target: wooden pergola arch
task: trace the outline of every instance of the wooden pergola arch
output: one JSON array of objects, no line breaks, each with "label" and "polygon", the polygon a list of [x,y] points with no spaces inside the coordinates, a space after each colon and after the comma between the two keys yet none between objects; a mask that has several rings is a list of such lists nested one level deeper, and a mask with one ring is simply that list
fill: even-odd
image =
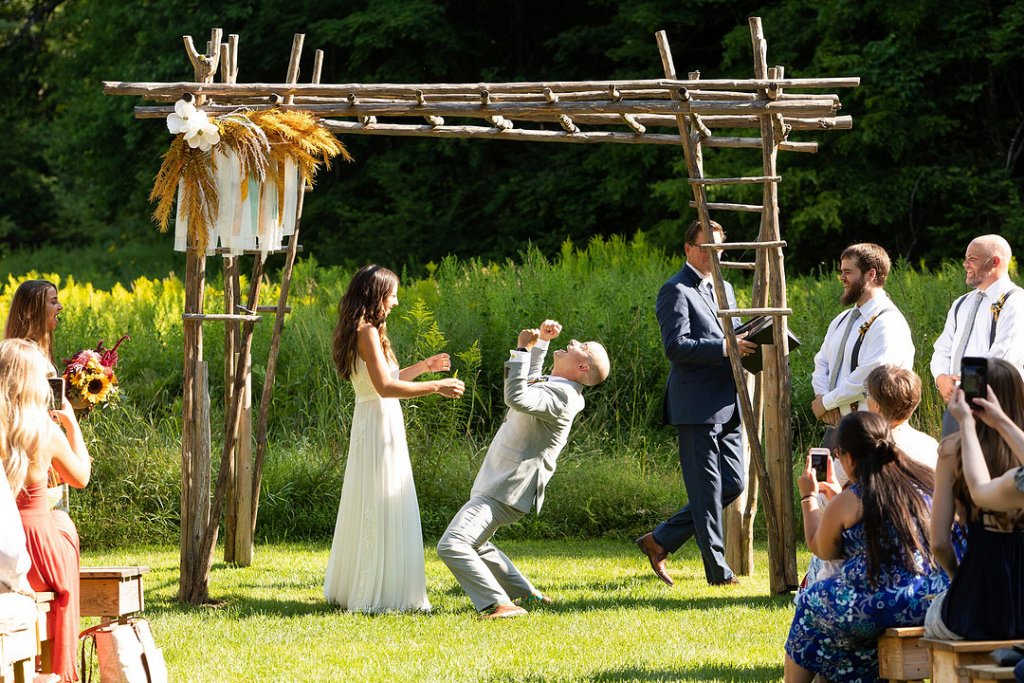
[{"label": "wooden pergola arch", "polygon": [[[720,310],[720,317],[767,315],[773,317],[775,345],[764,347],[764,371],[756,376],[744,375],[732,326],[725,325],[727,347],[750,452],[748,492],[727,511],[727,551],[731,565],[742,575],[752,571],[752,523],[759,486],[768,529],[770,586],[773,593],[787,592],[798,584],[792,499],[791,398],[788,358],[786,282],[779,221],[777,156],[779,151],[816,152],[818,143],[788,140],[792,131],[823,131],[851,129],[852,117],[839,115],[839,96],[816,91],[859,86],[859,78],[785,78],[783,66],[769,67],[761,19],[749,18],[754,67],[753,79],[701,79],[699,71],[678,78],[665,32],[655,34],[664,72],[661,78],[644,80],[436,84],[320,84],[323,51],[316,51],[310,84],[297,83],[304,36],[295,35],[285,83],[236,83],[238,37],[214,28],[204,54],[198,53],[190,36],[182,37],[194,72],[194,83],[104,82],[105,94],[140,96],[159,104],[135,107],[136,118],[165,118],[174,102],[190,93],[210,115],[247,108],[293,108],[312,112],[335,134],[488,139],[543,142],[677,145],[683,148],[697,215],[704,227],[718,300],[725,301],[722,272],[725,267],[754,270],[751,308]],[[267,421],[293,265],[299,247],[297,225],[286,249],[280,295],[276,305],[259,305],[264,259],[256,255],[246,305],[241,304],[238,257],[225,256],[225,313],[204,313],[205,255],[190,244],[186,256],[182,462],[180,599],[196,605],[208,600],[208,580],[222,512],[226,502],[225,561],[250,565],[267,435]],[[203,321],[226,322],[225,361],[226,421],[218,479],[211,499],[211,448],[207,365],[203,358]],[[263,313],[274,313],[274,324],[252,453],[249,396],[252,334]],[[725,178],[705,176],[703,150],[707,148],[743,148],[761,151],[762,176]],[[760,230],[755,240],[715,245],[707,237],[711,211],[760,213]],[[708,186],[762,185],[761,204],[709,202]],[[754,262],[721,261],[721,250],[757,250]],[[757,136],[721,135],[719,131],[757,129]],[[480,120],[480,124],[449,123],[447,119]]]}]

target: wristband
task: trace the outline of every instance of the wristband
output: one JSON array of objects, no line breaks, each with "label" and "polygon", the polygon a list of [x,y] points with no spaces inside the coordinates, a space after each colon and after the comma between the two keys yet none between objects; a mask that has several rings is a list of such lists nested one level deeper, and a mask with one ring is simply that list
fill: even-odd
[{"label": "wristband", "polygon": [[801,503],[805,501],[815,499],[817,495],[812,493],[801,497]]}]

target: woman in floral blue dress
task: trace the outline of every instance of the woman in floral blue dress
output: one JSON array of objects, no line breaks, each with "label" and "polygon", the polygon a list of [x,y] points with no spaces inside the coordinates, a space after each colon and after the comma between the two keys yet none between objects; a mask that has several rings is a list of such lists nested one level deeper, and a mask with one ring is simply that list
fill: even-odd
[{"label": "woman in floral blue dress", "polygon": [[928,535],[933,475],[928,469],[909,459],[894,443],[886,421],[873,413],[854,412],[839,422],[836,451],[845,470],[851,475],[851,486],[834,497],[824,512],[819,509],[816,496],[819,487],[808,455],[806,470],[798,480],[808,549],[825,560],[845,559],[840,574],[816,583],[796,598],[796,612],[786,644],[785,681],[811,681],[816,673],[832,681],[878,681],[877,638],[886,628],[921,624],[933,596],[948,588],[948,579],[931,555]]}]

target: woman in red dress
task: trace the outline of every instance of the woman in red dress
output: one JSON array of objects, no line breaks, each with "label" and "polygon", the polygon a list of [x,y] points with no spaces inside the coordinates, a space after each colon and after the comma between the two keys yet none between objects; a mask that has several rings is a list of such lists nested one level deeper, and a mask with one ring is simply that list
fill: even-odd
[{"label": "woman in red dress", "polygon": [[77,680],[75,655],[79,629],[79,541],[76,529],[66,513],[50,509],[47,493],[48,472],[52,466],[68,484],[81,489],[89,482],[91,461],[75,413],[65,397],[59,411],[49,411],[50,389],[46,379],[52,372],[52,364],[36,344],[22,339],[8,339],[0,342],[0,457],[9,480],[16,482],[24,472],[24,487],[16,496],[32,564],[29,574],[29,583],[35,591],[52,591],[55,596],[48,618],[48,625],[54,636],[52,669],[65,683]]}]

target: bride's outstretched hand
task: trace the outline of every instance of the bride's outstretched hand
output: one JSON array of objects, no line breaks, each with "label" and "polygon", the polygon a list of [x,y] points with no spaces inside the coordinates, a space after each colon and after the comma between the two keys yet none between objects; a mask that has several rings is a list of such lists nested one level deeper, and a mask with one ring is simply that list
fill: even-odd
[{"label": "bride's outstretched hand", "polygon": [[465,386],[461,380],[454,378],[446,378],[437,382],[438,388],[438,393],[446,397],[455,399],[459,398],[464,394]]},{"label": "bride's outstretched hand", "polygon": [[441,353],[427,358],[423,361],[430,372],[444,372],[451,369],[451,363],[449,354],[445,353]]}]

